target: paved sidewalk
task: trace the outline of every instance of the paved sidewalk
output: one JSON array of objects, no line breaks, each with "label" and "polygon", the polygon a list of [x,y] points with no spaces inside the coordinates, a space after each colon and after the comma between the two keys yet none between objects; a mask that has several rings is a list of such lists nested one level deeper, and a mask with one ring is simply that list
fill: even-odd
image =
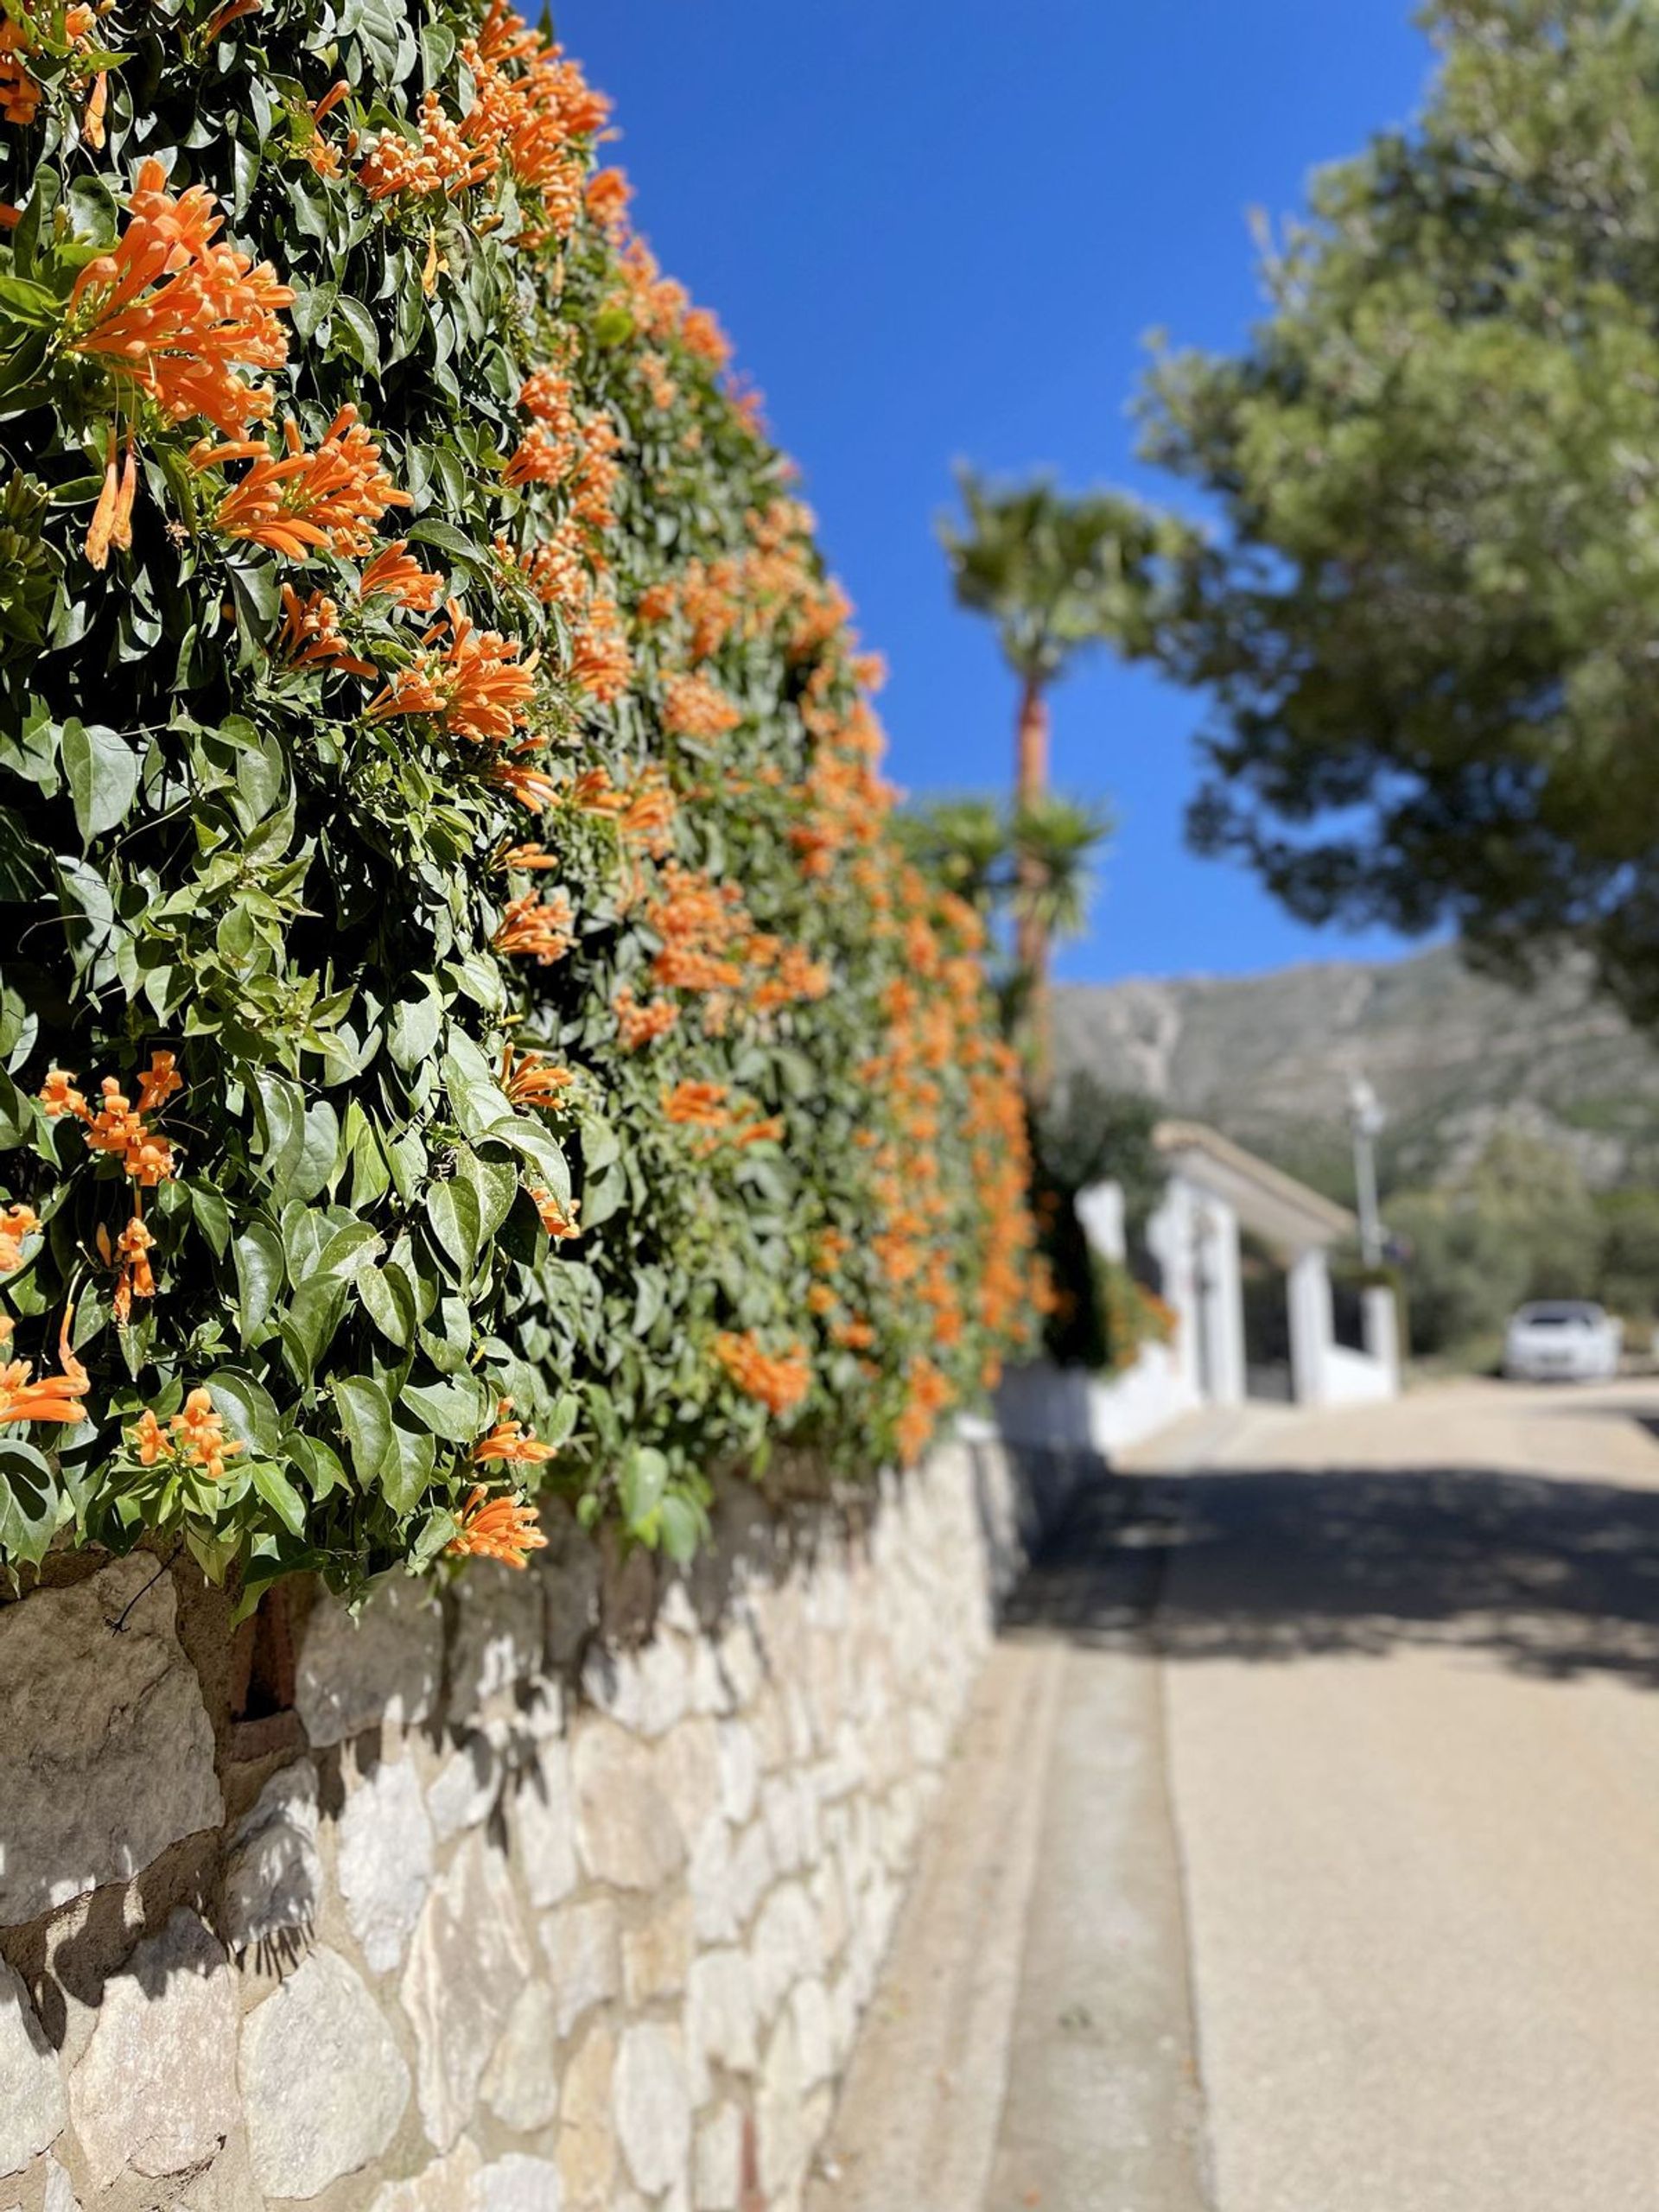
[{"label": "paved sidewalk", "polygon": [[811,2212],[1656,2212],[1659,2189],[1659,1387],[1647,1382],[1586,1393],[1448,1386],[1386,1408],[1314,1414],[1271,1408],[1189,1425],[1082,1499],[1060,1560],[1028,1580],[987,1677],[984,1696],[833,2133],[839,2178],[816,2183]]}]

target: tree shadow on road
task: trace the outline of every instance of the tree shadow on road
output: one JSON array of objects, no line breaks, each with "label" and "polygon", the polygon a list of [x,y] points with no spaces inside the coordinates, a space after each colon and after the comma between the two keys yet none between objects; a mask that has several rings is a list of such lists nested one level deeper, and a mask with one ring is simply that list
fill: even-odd
[{"label": "tree shadow on road", "polygon": [[1293,1472],[1248,1471],[1146,1478],[1113,1475],[1103,1467],[1077,1490],[1064,1521],[1010,1600],[1005,1617],[1012,1630],[1058,1632],[1096,1646],[1121,1643],[1183,1662],[1226,1658],[1281,1663],[1314,1655],[1381,1658],[1402,1647],[1459,1649],[1545,1679],[1613,1675],[1637,1687],[1659,1688],[1659,1491],[1455,1466],[1390,1473],[1342,1468]]}]

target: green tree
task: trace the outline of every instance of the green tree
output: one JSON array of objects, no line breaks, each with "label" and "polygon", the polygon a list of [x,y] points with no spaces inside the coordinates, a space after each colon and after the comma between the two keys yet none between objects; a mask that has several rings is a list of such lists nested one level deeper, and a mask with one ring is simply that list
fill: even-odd
[{"label": "green tree", "polygon": [[1013,817],[1022,893],[1015,909],[1015,953],[1025,980],[1033,1090],[1040,1094],[1046,1076],[1046,976],[1055,918],[1060,865],[1074,856],[1065,819],[1049,803],[1050,690],[1085,649],[1109,642],[1129,655],[1150,649],[1168,552],[1185,540],[1182,529],[1123,495],[1104,492],[1070,497],[1047,480],[999,488],[965,469],[958,475],[965,519],[941,524],[958,603],[993,620],[1004,658],[1019,683]]},{"label": "green tree", "polygon": [[1413,932],[1452,920],[1478,961],[1516,976],[1568,941],[1590,948],[1604,982],[1640,1021],[1659,1020],[1659,753],[1653,737],[1659,604],[1659,8],[1643,0],[1435,0],[1425,16],[1440,67],[1416,128],[1387,133],[1315,181],[1311,212],[1266,253],[1271,312],[1239,355],[1164,354],[1144,401],[1145,450],[1204,493],[1220,517],[1215,542],[1192,563],[1179,619],[1160,627],[1158,658],[1217,702],[1205,744],[1211,772],[1191,815],[1198,849],[1244,855],[1294,912],[1312,921],[1382,922]]},{"label": "green tree", "polygon": [[1015,1038],[1027,1028],[1033,976],[1020,950],[1032,930],[1039,931],[1045,946],[1080,933],[1086,916],[1092,861],[1112,828],[1107,811],[1051,794],[1025,807],[1011,807],[983,796],[946,797],[925,803],[896,817],[896,825],[911,858],[936,880],[978,907],[996,946],[1007,957],[992,964],[1006,1033]]}]

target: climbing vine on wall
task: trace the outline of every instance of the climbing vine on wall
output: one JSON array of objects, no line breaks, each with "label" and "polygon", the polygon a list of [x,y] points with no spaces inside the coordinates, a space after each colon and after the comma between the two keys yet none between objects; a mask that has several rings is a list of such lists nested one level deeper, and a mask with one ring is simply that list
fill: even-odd
[{"label": "climbing vine on wall", "polygon": [[890,840],[869,660],[722,336],[632,232],[626,180],[595,160],[609,111],[573,61],[499,5],[6,0],[0,46],[0,1560],[35,1561],[60,1530],[116,1548],[170,1532],[247,1592],[302,1567],[348,1586],[389,1566],[476,1551],[521,1560],[548,1487],[681,1555],[696,1545],[715,1467],[761,1468],[776,1438],[829,1468],[912,1458],[1026,1329],[1031,1249],[1018,1094],[986,1004],[976,916],[902,862]]}]

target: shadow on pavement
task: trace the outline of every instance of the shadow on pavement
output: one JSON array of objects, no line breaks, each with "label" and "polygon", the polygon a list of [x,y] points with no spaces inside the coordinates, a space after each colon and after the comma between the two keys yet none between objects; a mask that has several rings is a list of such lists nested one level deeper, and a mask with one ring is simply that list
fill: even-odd
[{"label": "shadow on pavement", "polygon": [[1152,1644],[1172,1662],[1224,1658],[1287,1662],[1313,1654],[1384,1657],[1401,1646],[1459,1647],[1537,1676],[1564,1679],[1599,1672],[1659,1689],[1659,1491],[1453,1466],[1383,1474],[1346,1468],[1293,1472],[1249,1471],[1145,1478],[1114,1475],[1098,1463],[1005,1610],[1011,1630],[1058,1632],[1084,1643]]}]

